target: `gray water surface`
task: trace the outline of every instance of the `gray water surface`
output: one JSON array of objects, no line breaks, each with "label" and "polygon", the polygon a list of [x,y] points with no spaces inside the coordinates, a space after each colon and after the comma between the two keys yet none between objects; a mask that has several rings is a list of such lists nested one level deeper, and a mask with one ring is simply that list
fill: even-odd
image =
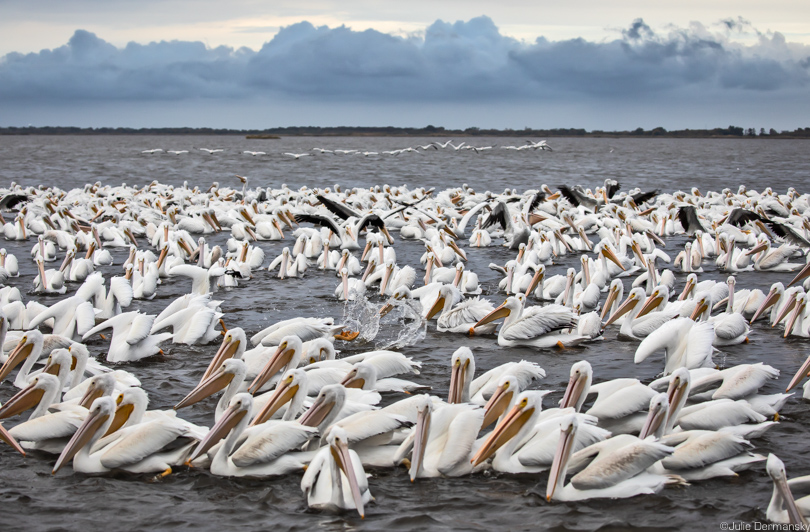
[{"label": "gray water surface", "polygon": [[[306,530],[319,529],[456,530],[601,529],[607,528],[716,529],[720,522],[763,520],[772,485],[761,464],[735,478],[711,480],[632,499],[548,504],[544,498],[547,474],[516,476],[487,473],[452,479],[421,479],[412,484],[405,469],[371,470],[370,489],[375,498],[363,521],[354,513],[331,514],[308,510],[300,485],[300,475],[258,480],[219,478],[204,470],[179,468],[169,477],[156,483],[148,476],[128,475],[90,476],[73,473],[69,466],[52,477],[53,456],[32,453],[25,459],[0,445],[0,530]],[[609,177],[621,181],[623,189],[710,190],[771,187],[783,193],[790,185],[806,192],[810,170],[806,143],[800,140],[550,139],[554,152],[491,150],[481,153],[445,150],[397,156],[313,156],[294,160],[283,152],[302,153],[316,147],[381,151],[428,143],[435,139],[377,138],[287,138],[279,140],[248,140],[236,137],[30,137],[0,137],[0,182],[73,188],[92,183],[142,185],[154,180],[206,188],[214,181],[237,188],[236,174],[250,177],[250,186],[330,186],[337,183],[346,188],[388,184],[445,188],[468,184],[477,191],[538,188],[542,183],[596,186]],[[662,356],[633,365],[636,343],[616,341],[616,329],[609,329],[604,340],[580,348],[545,350],[498,347],[495,338],[437,333],[432,321],[424,341],[401,350],[423,363],[422,374],[414,379],[433,387],[432,393],[447,396],[450,355],[464,344],[473,349],[479,373],[513,359],[539,362],[548,375],[537,387],[555,391],[544,402],[550,408],[562,397],[572,363],[585,358],[593,365],[595,382],[620,377],[636,377],[647,383],[663,369]],[[338,279],[311,267],[303,279],[279,280],[263,269],[234,290],[217,292],[228,326],[242,326],[249,335],[277,321],[296,316],[344,316],[344,305],[331,296]],[[164,346],[165,356],[119,366],[139,376],[155,410],[172,407],[195,386],[218,346]],[[763,361],[783,371],[781,378],[766,385],[762,393],[779,393],[810,352],[807,340],[783,340],[780,332],[757,322],[750,343],[721,349],[714,359],[721,366]],[[779,454],[791,477],[810,473],[806,454],[810,415],[800,397],[794,396],[785,406],[781,423],[754,442],[756,452]],[[491,262],[504,263],[514,253],[498,246],[469,250],[467,267],[479,274],[485,297],[499,305],[504,296],[496,291],[500,276],[486,266]],[[129,309],[155,314],[191,288],[188,279],[165,279],[153,301],[135,301]],[[21,260],[22,274],[8,283],[19,287],[27,302],[35,273],[29,253],[34,241],[1,243]],[[366,351],[395,339],[401,324],[385,319],[375,340],[365,344],[336,342],[343,355]],[[737,275],[737,287],[767,289],[773,281],[790,281],[792,274],[745,272]],[[180,415],[196,423],[211,426],[216,397],[180,411]],[[398,262],[418,265],[422,244],[399,240],[395,233]],[[258,243],[266,252],[265,267],[293,238],[284,241]],[[547,269],[550,276],[578,266],[578,255],[570,255]],[[476,146],[522,144],[522,139],[462,139]],[[101,269],[107,277],[120,274],[126,249],[114,250],[115,266]],[[92,352],[103,359],[107,343],[97,336],[88,343]],[[191,150],[184,155],[142,155],[142,149]],[[16,391],[8,380],[0,385],[0,401],[6,401]],[[700,278],[726,278],[708,261]],[[673,258],[685,240],[673,236],[666,250]],[[224,148],[223,153],[208,155],[194,148]],[[267,151],[267,156],[242,155],[242,150]],[[208,241],[223,244],[227,235],[217,235]],[[40,297],[43,304],[51,304],[61,297]],[[679,289],[686,276],[677,274]]]}]

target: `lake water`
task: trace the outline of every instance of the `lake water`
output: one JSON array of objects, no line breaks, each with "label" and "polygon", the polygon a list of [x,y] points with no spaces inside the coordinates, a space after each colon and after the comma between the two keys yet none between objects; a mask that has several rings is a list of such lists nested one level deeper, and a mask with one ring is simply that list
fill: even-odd
[{"label": "lake water", "polygon": [[[313,147],[379,152],[427,143],[437,139],[389,138],[286,138],[278,140],[249,140],[239,137],[140,136],[102,137],[0,137],[0,182],[73,188],[92,183],[142,185],[155,180],[206,188],[213,182],[237,188],[236,174],[249,177],[251,187],[318,186],[366,187],[385,184],[447,188],[468,184],[477,191],[538,188],[542,183],[599,186],[607,177],[621,181],[623,189],[710,190],[771,187],[783,193],[790,185],[804,193],[810,183],[806,141],[797,140],[733,139],[549,139],[553,152],[494,149],[481,152],[444,150],[388,156],[308,156],[297,160],[283,153],[310,153]],[[547,476],[478,474],[462,478],[409,481],[405,469],[371,470],[370,489],[377,502],[368,506],[365,522],[354,513],[334,514],[308,511],[298,475],[260,480],[218,478],[203,470],[181,468],[160,483],[134,475],[90,476],[73,473],[69,467],[52,477],[54,457],[33,454],[25,458],[0,445],[0,527],[4,530],[206,530],[421,529],[452,530],[604,529],[609,528],[716,529],[720,522],[763,520],[772,485],[761,464],[733,479],[716,479],[629,500],[547,504],[544,497]],[[449,356],[463,344],[474,350],[479,373],[507,361],[524,359],[538,362],[548,374],[538,387],[555,391],[544,402],[550,408],[562,397],[572,363],[585,358],[593,365],[595,382],[627,375],[648,382],[664,368],[660,355],[635,366],[632,359],[637,344],[615,340],[617,329],[609,329],[604,341],[562,351],[498,347],[495,338],[436,333],[433,321],[424,340],[401,351],[424,363],[418,380],[433,387],[433,393],[446,397],[449,384]],[[281,319],[297,316],[344,316],[344,305],[333,298],[336,277],[311,268],[303,279],[280,280],[263,270],[237,289],[217,292],[228,326],[242,326],[249,335]],[[165,357],[120,366],[138,375],[150,397],[150,408],[171,408],[195,386],[218,345],[188,347],[167,345]],[[757,322],[749,344],[724,348],[714,358],[722,366],[763,361],[783,371],[781,378],[766,385],[762,393],[779,393],[810,352],[807,340],[782,340],[781,333]],[[784,461],[791,477],[810,473],[806,457],[809,417],[806,404],[794,396],[784,408],[781,423],[754,442],[756,453],[776,452]],[[496,290],[500,275],[486,267],[491,261],[502,264],[514,254],[499,246],[469,250],[467,267],[479,274],[485,296],[498,305],[505,297]],[[190,288],[190,280],[165,279],[153,301],[135,301],[129,309],[155,314]],[[9,281],[30,298],[34,269],[29,254],[33,241],[4,243],[7,250],[19,256],[23,274]],[[375,339],[363,345],[337,343],[345,356],[389,343],[399,332],[398,323],[384,321]],[[768,288],[773,281],[789,281],[793,274],[745,272],[738,275],[738,288]],[[181,416],[210,427],[216,398],[180,411]],[[398,262],[417,265],[422,243],[399,240],[395,233]],[[459,139],[478,147],[524,144],[523,139]],[[265,265],[293,240],[288,234],[286,241],[258,243],[266,252]],[[547,269],[550,276],[578,266],[578,255],[569,255]],[[115,266],[100,269],[108,276],[118,275],[127,250],[114,250]],[[142,155],[142,149],[189,150],[185,155]],[[108,344],[96,336],[89,344],[93,353],[103,357]],[[708,261],[700,278],[726,278]],[[672,237],[666,250],[674,258],[685,238]],[[8,380],[0,385],[0,401],[6,401],[15,391]],[[209,156],[197,148],[220,148],[225,151]],[[263,157],[241,154],[245,150],[268,152]],[[227,235],[219,234],[208,241],[223,244]],[[59,297],[44,297],[41,302],[52,305]],[[677,274],[679,289],[686,276]]]}]

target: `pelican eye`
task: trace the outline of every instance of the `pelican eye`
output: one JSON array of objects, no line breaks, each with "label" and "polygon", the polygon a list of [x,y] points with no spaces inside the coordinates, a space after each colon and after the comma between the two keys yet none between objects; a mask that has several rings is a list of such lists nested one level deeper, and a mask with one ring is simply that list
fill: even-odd
[{"label": "pelican eye", "polygon": [[526,406],[528,402],[526,398],[524,398],[521,402],[521,407],[525,407]]}]

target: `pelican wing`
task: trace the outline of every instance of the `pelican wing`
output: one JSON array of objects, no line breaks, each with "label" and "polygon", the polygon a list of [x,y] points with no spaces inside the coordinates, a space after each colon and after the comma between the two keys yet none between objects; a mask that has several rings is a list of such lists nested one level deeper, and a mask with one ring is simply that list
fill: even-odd
[{"label": "pelican wing", "polygon": [[549,305],[532,312],[531,310],[538,307],[529,307],[518,320],[505,329],[501,329],[500,334],[504,339],[510,341],[529,340],[556,331],[576,327],[576,319],[570,309],[561,305]]},{"label": "pelican wing", "polygon": [[127,434],[110,445],[103,450],[100,460],[103,466],[110,469],[119,468],[138,463],[153,454],[158,452],[179,437],[185,435],[188,429],[180,420],[166,417],[133,426]]},{"label": "pelican wing", "polygon": [[110,282],[110,290],[118,301],[121,307],[126,307],[130,305],[134,296],[132,286],[128,280],[122,277],[113,277]]},{"label": "pelican wing", "polygon": [[762,363],[739,366],[723,370],[723,380],[722,384],[715,392],[712,396],[713,399],[719,399],[726,398],[734,400],[746,397],[756,392],[769,380],[778,378],[780,373],[777,369]]},{"label": "pelican wing", "polygon": [[656,395],[655,391],[647,386],[638,383],[628,386],[622,387],[612,393],[599,393],[596,401],[593,406],[586,413],[600,419],[619,419],[633,413],[643,411],[649,406],[651,398]]},{"label": "pelican wing", "polygon": [[688,407],[682,409],[677,424],[684,430],[715,430],[728,426],[734,426],[749,422],[760,423],[766,420],[765,416],[756,412],[744,401],[733,401],[726,399],[721,399]]},{"label": "pelican wing", "polygon": [[422,363],[414,360],[412,358],[396,352],[382,350],[384,351],[376,351],[345,358],[341,360],[355,364],[352,360],[360,361],[357,357],[363,356],[362,362],[370,364],[374,366],[377,373],[377,378],[381,379],[404,373],[420,374],[419,369]]},{"label": "pelican wing", "polygon": [[[662,349],[670,351],[676,346],[678,341],[693,327],[694,323],[691,319],[685,317],[672,320],[665,323],[646,337],[640,344],[637,349],[634,358],[634,363],[640,363],[652,354]],[[711,346],[711,340],[708,345]]]},{"label": "pelican wing", "polygon": [[297,451],[317,433],[317,429],[313,427],[308,427],[292,421],[276,421],[261,424],[250,429],[247,434],[247,438],[244,442],[231,456],[233,463],[239,467],[245,467],[257,464],[270,462],[291,451]]},{"label": "pelican wing", "polygon": [[617,449],[608,455],[595,460],[587,467],[572,478],[571,483],[575,488],[580,490],[601,489],[608,488],[633,477],[641,473],[656,462],[669,456],[673,453],[674,449],[658,442],[640,440]]},{"label": "pelican wing", "polygon": [[130,345],[134,345],[140,342],[149,336],[150,332],[155,320],[155,316],[141,314],[137,314],[133,319],[125,341]]},{"label": "pelican wing", "polygon": [[487,300],[476,297],[467,299],[458,303],[450,312],[446,317],[439,317],[444,322],[443,327],[450,328],[467,324],[475,324],[494,309],[493,305]]},{"label": "pelican wing", "polygon": [[39,441],[60,438],[70,438],[82,424],[88,411],[80,406],[72,409],[50,413],[22,423],[10,429],[9,433],[19,441]]},{"label": "pelican wing", "polygon": [[76,307],[74,316],[76,321],[76,334],[83,335],[94,327],[95,323],[95,318],[96,312],[92,304],[88,301],[80,304]]},{"label": "pelican wing", "polygon": [[374,410],[359,412],[343,419],[336,423],[346,431],[350,443],[355,443],[372,437],[391,432],[409,424],[406,419],[400,416],[386,413],[381,411]]},{"label": "pelican wing", "polygon": [[[676,447],[674,453],[661,462],[665,468],[674,470],[693,469],[701,467],[735,456],[752,446],[744,439],[731,433],[720,431],[690,431],[682,434],[688,434],[687,439]],[[666,436],[660,440],[664,444],[669,443]]]},{"label": "pelican wing", "polygon": [[749,330],[747,322],[742,314],[734,313],[727,315],[720,320],[714,322],[715,326],[715,335],[722,340],[732,340],[746,334]]},{"label": "pelican wing", "polygon": [[307,388],[307,395],[312,396],[316,396],[324,386],[338,383],[345,377],[349,370],[348,368],[336,367],[323,367],[307,370]]},{"label": "pelican wing", "polygon": [[447,430],[446,441],[445,445],[441,452],[438,469],[443,474],[452,472],[452,470],[468,459],[484,418],[484,410],[480,408],[459,413],[450,424]]},{"label": "pelican wing", "polygon": [[694,325],[689,332],[685,353],[686,368],[695,368],[713,366],[712,362],[712,353],[714,349],[712,346],[714,339],[714,324],[710,322],[701,322]]}]

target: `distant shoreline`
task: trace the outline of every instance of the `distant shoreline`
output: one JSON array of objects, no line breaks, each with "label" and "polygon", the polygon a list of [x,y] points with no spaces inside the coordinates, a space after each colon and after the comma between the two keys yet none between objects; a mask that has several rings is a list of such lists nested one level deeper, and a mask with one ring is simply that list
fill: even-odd
[{"label": "distant shoreline", "polygon": [[103,135],[210,136],[244,136],[249,139],[279,139],[283,137],[481,137],[513,137],[521,138],[532,137],[619,138],[752,138],[810,139],[810,128],[799,128],[793,131],[781,131],[736,127],[704,129],[667,130],[661,127],[647,130],[641,128],[631,131],[608,131],[567,128],[511,130],[468,128],[463,130],[429,126],[422,128],[372,127],[290,127],[255,130],[203,128],[91,128],[49,126],[45,127],[0,127],[0,136],[51,135],[66,135],[89,136]]}]

